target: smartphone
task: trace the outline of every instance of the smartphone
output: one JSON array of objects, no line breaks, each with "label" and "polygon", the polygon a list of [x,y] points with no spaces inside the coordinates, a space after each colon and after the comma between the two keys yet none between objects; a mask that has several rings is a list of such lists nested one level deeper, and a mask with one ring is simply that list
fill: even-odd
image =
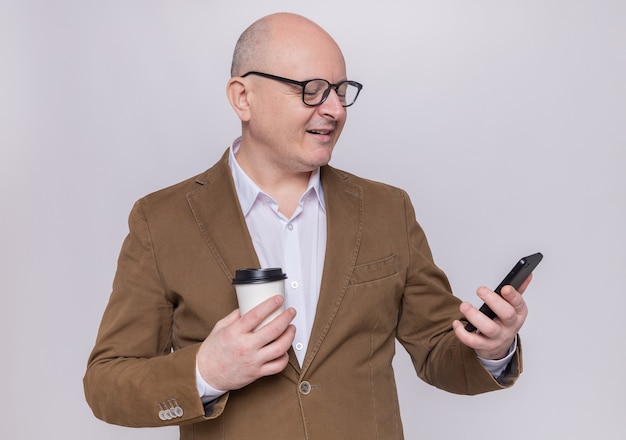
[{"label": "smartphone", "polygon": [[[494,291],[494,292],[501,296],[501,290],[505,285],[510,285],[516,289],[518,289],[542,260],[543,256],[541,253],[536,253],[531,255],[521,258]],[[479,310],[493,320],[496,316],[496,315],[487,305],[483,303]],[[475,326],[468,322],[464,328],[469,332],[473,332],[477,330]]]}]

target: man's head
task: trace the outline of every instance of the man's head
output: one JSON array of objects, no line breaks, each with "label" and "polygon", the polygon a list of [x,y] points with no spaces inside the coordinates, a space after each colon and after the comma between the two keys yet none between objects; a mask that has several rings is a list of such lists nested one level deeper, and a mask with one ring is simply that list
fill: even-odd
[{"label": "man's head", "polygon": [[256,74],[244,75],[249,72],[258,72],[302,82],[313,79],[323,79],[334,85],[347,80],[345,62],[341,51],[332,37],[316,24],[300,15],[280,13],[265,17],[252,24],[241,36],[236,45],[231,68],[232,77],[227,86],[228,98],[242,122],[242,142],[240,152],[251,157],[261,166],[272,166],[291,172],[307,172],[327,163],[346,121],[346,108],[334,89],[330,91],[325,101],[317,106],[306,105],[303,101],[303,88],[298,85]]}]

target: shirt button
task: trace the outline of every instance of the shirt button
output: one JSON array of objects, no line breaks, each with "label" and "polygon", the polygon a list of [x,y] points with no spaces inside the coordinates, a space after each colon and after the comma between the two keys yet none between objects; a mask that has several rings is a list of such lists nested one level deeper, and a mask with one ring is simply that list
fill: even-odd
[{"label": "shirt button", "polygon": [[299,389],[302,395],[307,395],[310,393],[311,389],[310,383],[306,381],[302,381],[299,386]]},{"label": "shirt button", "polygon": [[294,227],[292,223],[290,223],[287,225],[287,229],[291,231],[291,229],[292,231]]},{"label": "shirt button", "polygon": [[291,284],[291,286],[293,289],[297,289],[299,285],[297,281],[293,281]]},{"label": "shirt button", "polygon": [[295,345],[296,350],[298,350],[299,351],[303,349],[303,344],[299,342]]}]

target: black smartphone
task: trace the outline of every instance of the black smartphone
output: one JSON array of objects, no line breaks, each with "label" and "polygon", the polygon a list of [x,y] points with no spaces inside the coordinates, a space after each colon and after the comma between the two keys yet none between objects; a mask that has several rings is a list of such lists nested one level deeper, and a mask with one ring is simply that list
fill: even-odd
[{"label": "black smartphone", "polygon": [[[501,296],[501,290],[505,285],[510,285],[516,289],[518,289],[542,260],[543,256],[541,253],[536,253],[531,255],[521,258],[494,291],[494,292]],[[496,315],[487,305],[483,303],[479,310],[493,320],[496,316]],[[468,322],[464,328],[469,332],[473,332],[477,330],[475,326]]]}]

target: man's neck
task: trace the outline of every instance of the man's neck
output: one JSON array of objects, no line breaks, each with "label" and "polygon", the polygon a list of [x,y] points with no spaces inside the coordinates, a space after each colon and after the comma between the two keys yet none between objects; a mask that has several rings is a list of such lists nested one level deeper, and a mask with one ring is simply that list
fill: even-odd
[{"label": "man's neck", "polygon": [[274,164],[268,165],[264,165],[254,161],[249,161],[247,155],[238,153],[235,156],[238,163],[241,168],[259,187],[264,192],[276,200],[279,206],[279,211],[288,218],[292,216],[299,203],[301,197],[307,189],[312,171],[298,172],[291,172],[281,169]]}]

